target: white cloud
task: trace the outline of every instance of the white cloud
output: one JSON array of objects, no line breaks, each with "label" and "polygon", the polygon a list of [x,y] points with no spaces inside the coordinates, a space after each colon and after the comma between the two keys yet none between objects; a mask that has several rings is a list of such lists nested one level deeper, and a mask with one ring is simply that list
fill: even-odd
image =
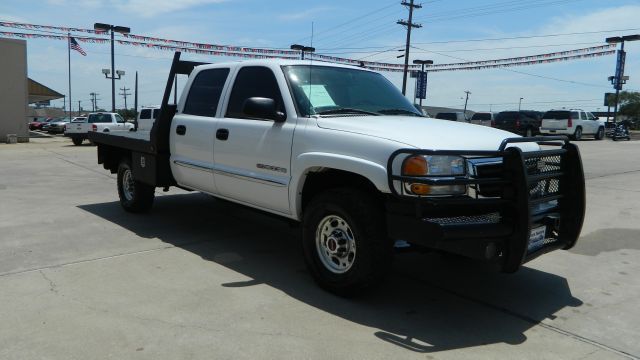
[{"label": "white cloud", "polygon": [[227,0],[157,0],[150,2],[147,0],[122,0],[117,2],[116,3],[116,7],[120,10],[135,14],[146,18],[153,17],[157,15],[186,9],[198,6],[225,2]]},{"label": "white cloud", "polygon": [[305,19],[313,16],[319,13],[328,11],[333,9],[329,7],[317,7],[297,12],[289,13],[280,15],[278,18],[282,20],[289,20],[287,21],[300,20]]}]

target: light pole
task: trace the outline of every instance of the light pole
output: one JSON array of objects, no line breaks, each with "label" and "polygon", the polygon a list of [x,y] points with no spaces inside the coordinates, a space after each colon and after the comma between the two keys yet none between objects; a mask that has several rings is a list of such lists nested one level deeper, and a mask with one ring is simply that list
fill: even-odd
[{"label": "light pole", "polygon": [[522,100],[525,98],[521,97],[519,98],[519,102],[518,111],[522,110],[521,109],[521,106]]},{"label": "light pole", "polygon": [[315,52],[315,48],[314,47],[306,46],[298,44],[294,44],[290,46],[291,51],[292,50],[296,50],[301,51],[301,60],[304,60],[304,56],[305,52],[311,53]]},{"label": "light pole", "polygon": [[465,90],[466,95],[464,109],[464,114],[466,120],[467,117],[466,113],[468,100],[470,93],[471,95],[471,92],[467,90],[466,92]]},{"label": "light pole", "polygon": [[[428,74],[425,70],[425,65],[432,65],[434,61],[430,60],[423,60],[415,59],[417,60],[413,60],[413,64],[420,64],[421,66],[421,75],[416,80],[420,78],[424,82],[423,87],[424,85],[424,95],[421,91],[421,95],[419,98],[419,105],[422,109],[422,102],[423,98],[426,98],[427,78],[427,74]],[[424,76],[424,78],[420,77]]]},{"label": "light pole", "polygon": [[122,34],[126,34],[130,33],[130,27],[117,26],[109,24],[99,23],[94,23],[94,30],[101,31],[110,31],[111,49],[111,69],[110,71],[113,75],[109,78],[108,73],[104,71],[109,69],[103,69],[103,73],[105,74],[106,78],[111,79],[112,85],[112,112],[115,112],[115,80],[120,78],[121,75],[124,75],[124,71],[120,72],[123,74],[118,74],[118,78],[113,77],[116,73],[114,61],[114,33],[117,32]]},{"label": "light pole", "polygon": [[614,44],[621,43],[621,48],[618,52],[616,71],[615,75],[609,78],[614,86],[616,91],[615,96],[614,113],[614,117],[613,122],[615,127],[617,119],[618,106],[619,98],[619,92],[622,88],[622,86],[626,80],[624,74],[624,67],[626,58],[626,54],[624,50],[624,45],[625,41],[635,41],[640,40],[640,33],[635,35],[631,35],[612,37],[606,38],[606,43],[610,44]]}]

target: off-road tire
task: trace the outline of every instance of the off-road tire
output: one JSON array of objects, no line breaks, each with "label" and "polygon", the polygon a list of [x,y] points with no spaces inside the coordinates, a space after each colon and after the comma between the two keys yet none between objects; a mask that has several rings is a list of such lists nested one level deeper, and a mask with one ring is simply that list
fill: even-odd
[{"label": "off-road tire", "polygon": [[[354,188],[340,188],[328,190],[314,197],[305,209],[303,218],[302,235],[304,257],[311,274],[321,287],[340,296],[353,296],[369,289],[380,283],[384,276],[389,270],[393,253],[393,242],[387,238],[383,204],[377,201],[373,195]],[[322,242],[323,237],[319,228],[325,219],[331,216],[337,216],[346,222],[352,233],[355,244],[355,256],[350,267],[343,273],[336,273],[323,263],[321,252],[321,245],[317,241]]]},{"label": "off-road tire", "polygon": [[[155,187],[143,183],[133,179],[131,163],[129,159],[123,159],[119,165],[117,176],[117,184],[119,197],[121,205],[126,211],[134,213],[141,213],[149,211],[153,204],[154,198]],[[128,188],[125,182],[129,183]]]}]

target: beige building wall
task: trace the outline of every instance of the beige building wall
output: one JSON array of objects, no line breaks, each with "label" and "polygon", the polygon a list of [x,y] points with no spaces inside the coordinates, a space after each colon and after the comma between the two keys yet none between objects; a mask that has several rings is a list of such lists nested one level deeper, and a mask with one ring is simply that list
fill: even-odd
[{"label": "beige building wall", "polygon": [[6,138],[7,134],[17,134],[19,141],[28,141],[29,135],[28,131],[27,116],[28,89],[27,86],[27,49],[25,40],[20,40],[0,38],[0,142],[6,142]]}]

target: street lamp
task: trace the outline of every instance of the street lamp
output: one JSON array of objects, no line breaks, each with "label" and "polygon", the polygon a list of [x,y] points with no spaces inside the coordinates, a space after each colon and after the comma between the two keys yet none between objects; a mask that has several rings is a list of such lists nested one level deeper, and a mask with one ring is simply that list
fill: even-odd
[{"label": "street lamp", "polygon": [[622,88],[622,86],[629,78],[624,76],[624,67],[626,58],[626,54],[624,50],[624,45],[625,41],[636,41],[640,40],[640,34],[634,34],[636,35],[631,35],[611,37],[605,39],[606,43],[611,44],[615,44],[620,43],[621,47],[618,53],[615,76],[608,78],[612,83],[616,91],[615,96],[614,113],[614,117],[613,121],[615,126],[617,119],[618,105],[619,97],[619,93]]},{"label": "street lamp", "polygon": [[[425,65],[431,65],[433,64],[433,60],[425,60],[415,59],[417,60],[413,60],[413,64],[420,65],[421,65],[421,76],[425,76],[424,77],[422,81],[424,81],[424,86],[425,90],[421,97],[420,96],[419,105],[422,110],[422,102],[423,98],[426,98],[427,76],[428,73],[425,70]],[[415,104],[415,99],[414,102]]]},{"label": "street lamp", "polygon": [[94,30],[104,32],[110,31],[111,49],[111,68],[110,73],[118,75],[117,79],[113,76],[109,77],[108,75],[109,73],[105,73],[106,68],[101,71],[105,74],[106,78],[111,79],[112,85],[112,112],[115,112],[115,80],[119,79],[121,75],[124,75],[124,71],[120,71],[116,72],[115,68],[114,59],[114,33],[117,32],[123,34],[127,34],[131,32],[129,27],[110,25],[112,24],[96,23],[94,25]]},{"label": "street lamp", "polygon": [[294,44],[290,46],[291,51],[292,50],[296,50],[301,51],[301,60],[304,60],[304,56],[305,52],[306,52],[310,53],[315,52],[315,48],[298,44]]},{"label": "street lamp", "polygon": [[521,106],[522,100],[525,98],[521,97],[519,99],[519,104],[518,111],[519,111],[521,110]]}]

